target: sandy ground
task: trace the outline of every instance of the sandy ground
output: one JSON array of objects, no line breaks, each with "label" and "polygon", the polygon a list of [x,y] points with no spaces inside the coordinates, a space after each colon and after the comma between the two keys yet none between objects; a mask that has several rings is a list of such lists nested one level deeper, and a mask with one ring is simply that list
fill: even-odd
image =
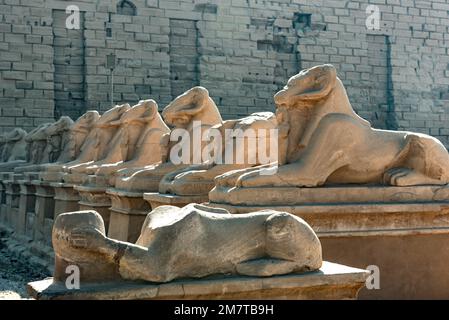
[{"label": "sandy ground", "polygon": [[26,291],[26,284],[31,281],[42,279],[49,276],[48,271],[40,266],[31,264],[29,261],[23,261],[23,259],[19,259],[11,252],[7,248],[5,244],[6,240],[6,234],[0,231],[0,300],[9,299],[28,299],[29,297]]}]

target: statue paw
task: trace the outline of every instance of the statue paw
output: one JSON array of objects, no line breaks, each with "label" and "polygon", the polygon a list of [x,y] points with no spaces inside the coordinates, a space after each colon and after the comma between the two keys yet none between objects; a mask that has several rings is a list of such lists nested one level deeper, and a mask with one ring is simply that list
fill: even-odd
[{"label": "statue paw", "polygon": [[254,172],[249,172],[242,175],[238,178],[236,182],[236,186],[237,188],[244,187],[253,187],[266,185],[269,181],[269,177],[264,175],[261,175],[259,171],[252,171]]},{"label": "statue paw", "polygon": [[100,245],[99,240],[103,240],[104,236],[98,229],[94,228],[88,228],[82,227],[84,228],[76,228],[71,231],[69,238],[69,242],[73,247],[83,249],[90,249],[98,247]]},{"label": "statue paw", "polygon": [[445,181],[438,179],[432,178],[418,171],[409,168],[402,167],[398,168],[393,168],[384,173],[383,182],[390,185],[395,186],[409,186],[424,185],[428,184],[433,185],[444,185]]}]

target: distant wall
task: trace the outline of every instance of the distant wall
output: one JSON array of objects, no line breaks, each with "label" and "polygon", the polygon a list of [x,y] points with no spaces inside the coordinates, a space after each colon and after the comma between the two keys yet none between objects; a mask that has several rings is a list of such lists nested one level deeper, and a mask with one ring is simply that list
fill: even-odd
[{"label": "distant wall", "polygon": [[[274,110],[273,94],[283,86],[289,78],[303,68],[322,63],[333,63],[345,84],[352,103],[357,112],[379,128],[404,129],[433,134],[449,146],[449,5],[446,1],[394,0],[350,1],[333,0],[319,1],[293,0],[232,0],[222,1],[192,0],[72,1],[50,0],[0,0],[0,130],[5,131],[17,126],[29,129],[65,114],[75,118],[88,109],[106,110],[111,104],[111,72],[106,66],[106,55],[116,54],[117,66],[114,72],[114,103],[136,103],[139,99],[153,98],[163,107],[180,93],[195,85],[206,86],[225,118],[239,117],[262,110]],[[377,4],[381,13],[381,31],[368,31],[365,25],[367,3]],[[66,7],[70,4],[77,4],[82,12],[79,31],[65,29]]]}]

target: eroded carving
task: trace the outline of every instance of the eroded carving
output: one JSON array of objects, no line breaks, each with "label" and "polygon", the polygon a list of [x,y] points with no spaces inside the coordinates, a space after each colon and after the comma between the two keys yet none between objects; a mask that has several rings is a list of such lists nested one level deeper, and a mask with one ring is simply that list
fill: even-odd
[{"label": "eroded carving", "polygon": [[166,282],[179,278],[199,278],[215,274],[262,276],[268,276],[301,272],[320,269],[322,263],[321,244],[313,230],[302,219],[287,213],[272,211],[265,211],[239,215],[231,215],[227,211],[194,204],[181,208],[167,206],[159,207],[148,214],[136,244],[117,241],[106,237],[103,220],[99,214],[94,211],[84,211],[61,214],[56,218],[52,238],[56,257],[55,280],[61,280],[66,277],[65,268],[69,263],[80,266],[82,280],[95,282],[106,278],[113,279],[143,280],[154,282]]}]

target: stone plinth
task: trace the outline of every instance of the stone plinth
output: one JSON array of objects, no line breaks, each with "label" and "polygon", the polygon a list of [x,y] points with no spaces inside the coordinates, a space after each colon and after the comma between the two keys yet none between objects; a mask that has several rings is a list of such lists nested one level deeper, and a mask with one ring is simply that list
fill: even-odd
[{"label": "stone plinth", "polygon": [[[27,222],[29,223],[34,220],[30,216],[34,215],[36,198],[36,187],[31,183],[32,179],[28,179],[19,181],[20,191],[20,195],[18,215],[15,229],[18,233],[23,235],[27,234]],[[32,178],[29,174],[26,178]]]},{"label": "stone plinth", "polygon": [[164,299],[305,299],[356,299],[358,291],[364,286],[366,279],[369,274],[368,271],[328,262],[324,262],[321,270],[307,273],[262,278],[258,277],[229,277],[219,276],[206,279],[186,280],[179,280],[162,284],[122,282],[95,284],[81,284],[81,290],[67,290],[63,283],[54,283],[52,278],[29,283],[27,287],[31,296],[39,300],[65,299],[69,300],[86,299],[137,299],[141,300]]},{"label": "stone plinth", "polygon": [[5,216],[5,224],[15,229],[18,217],[18,212],[20,200],[20,188],[19,181],[23,176],[19,174],[9,173],[7,180],[2,180],[5,187],[5,205],[2,205],[2,210],[1,214]]},{"label": "stone plinth", "polygon": [[50,186],[54,188],[55,195],[54,200],[55,200],[54,217],[62,213],[67,212],[75,211],[79,210],[79,205],[80,197],[78,191],[74,189],[74,185],[69,183],[51,182]]},{"label": "stone plinth", "polygon": [[[377,265],[380,270],[380,290],[361,290],[360,298],[411,299],[425,298],[430,299],[449,299],[449,280],[447,276],[449,269],[446,262],[449,257],[449,249],[446,244],[449,239],[449,207],[447,187],[435,186],[395,187],[358,186],[360,187],[296,188],[280,190],[274,188],[245,188],[228,190],[229,202],[225,204],[211,202],[218,198],[211,194],[211,201],[210,205],[227,209],[234,213],[244,213],[267,208],[288,212],[301,217],[313,228],[319,237],[323,248],[324,259],[365,269],[368,265]],[[245,206],[243,198],[248,200]]]},{"label": "stone plinth", "polygon": [[135,242],[140,234],[141,228],[147,214],[151,211],[151,207],[149,205],[143,198],[143,194],[139,192],[129,192],[110,188],[106,191],[111,200],[110,217],[108,233],[108,236],[114,239],[131,242]]},{"label": "stone plinth", "polygon": [[105,223],[106,231],[108,230],[110,218],[110,211],[111,203],[110,196],[106,192],[106,187],[84,186],[77,185],[79,186],[74,186],[74,188],[79,194],[80,199],[79,204],[79,210],[93,210],[99,213],[102,217]]},{"label": "stone plinth", "polygon": [[5,204],[6,202],[6,195],[5,191],[6,191],[3,181],[0,181],[0,204]]},{"label": "stone plinth", "polygon": [[31,182],[35,187],[36,192],[35,195],[35,204],[34,235],[34,239],[38,241],[42,241],[46,243],[51,243],[51,229],[49,233],[49,227],[52,223],[54,214],[55,207],[55,203],[54,196],[55,198],[54,188],[50,186],[48,182],[38,180],[34,180]]},{"label": "stone plinth", "polygon": [[144,193],[143,198],[150,204],[151,210],[162,205],[169,205],[176,206],[181,208],[190,203],[202,203],[208,201],[208,195],[201,195],[183,196],[170,194],[152,193]]}]

